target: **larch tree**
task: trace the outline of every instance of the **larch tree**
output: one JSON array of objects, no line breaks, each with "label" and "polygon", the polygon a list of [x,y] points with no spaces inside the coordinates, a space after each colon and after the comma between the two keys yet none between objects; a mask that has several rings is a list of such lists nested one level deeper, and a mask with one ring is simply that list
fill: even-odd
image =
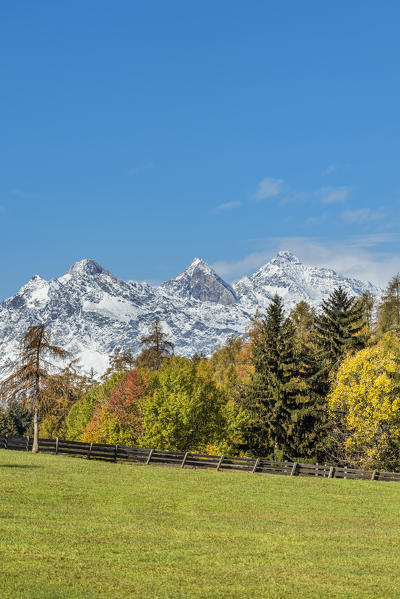
[{"label": "larch tree", "polygon": [[140,346],[143,348],[140,354],[136,360],[136,366],[141,367],[148,368],[152,370],[157,370],[162,364],[165,358],[172,356],[174,352],[174,344],[167,339],[167,335],[163,331],[160,321],[158,318],[152,323],[149,335],[142,337],[140,341]]},{"label": "larch tree", "polygon": [[397,274],[391,279],[378,307],[377,322],[379,334],[383,334],[389,331],[400,330],[400,274]]},{"label": "larch tree", "polygon": [[32,452],[38,452],[39,427],[38,418],[42,397],[42,391],[44,383],[50,374],[56,370],[53,360],[63,360],[69,355],[63,348],[51,344],[50,339],[45,330],[45,324],[29,326],[20,343],[19,360],[12,366],[11,374],[1,383],[2,391],[8,400],[16,399],[28,406],[33,416],[33,424],[34,436],[32,448]]}]

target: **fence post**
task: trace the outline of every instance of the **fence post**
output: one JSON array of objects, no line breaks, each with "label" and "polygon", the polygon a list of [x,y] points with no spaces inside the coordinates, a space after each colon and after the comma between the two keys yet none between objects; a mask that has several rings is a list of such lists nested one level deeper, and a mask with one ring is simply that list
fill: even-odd
[{"label": "fence post", "polygon": [[93,443],[91,442],[88,449],[87,459],[90,459],[91,458],[92,446]]},{"label": "fence post", "polygon": [[27,436],[26,441],[26,451],[29,451],[29,442],[30,438],[31,437]]},{"label": "fence post", "polygon": [[189,452],[186,452],[183,459],[181,464],[181,468],[184,468],[187,458]]},{"label": "fence post", "polygon": [[220,471],[219,470],[222,464],[224,457],[224,455],[221,455],[220,459],[216,468],[216,471]]},{"label": "fence post", "polygon": [[58,454],[59,446],[59,439],[58,437],[56,438],[55,451],[56,455]]},{"label": "fence post", "polygon": [[315,465],[315,476],[318,477],[318,468],[319,464],[317,462]]},{"label": "fence post", "polygon": [[347,466],[345,466],[344,469],[344,477],[342,478],[346,479],[347,477]]},{"label": "fence post", "polygon": [[335,469],[332,465],[329,470],[328,478],[333,478]]},{"label": "fence post", "polygon": [[4,449],[8,449],[8,436],[6,433],[4,440]]},{"label": "fence post", "polygon": [[377,469],[376,471],[375,469],[372,473],[371,480],[372,481],[376,480]]},{"label": "fence post", "polygon": [[151,449],[150,450],[146,463],[147,466],[150,462],[154,449],[153,448]]},{"label": "fence post", "polygon": [[114,462],[118,461],[117,460],[118,454],[118,444],[116,444],[114,450]]},{"label": "fence post", "polygon": [[260,461],[260,458],[258,457],[255,462],[252,470],[251,473],[256,473],[256,471]]},{"label": "fence post", "polygon": [[290,476],[295,476],[298,464],[297,462],[294,462],[292,468]]}]

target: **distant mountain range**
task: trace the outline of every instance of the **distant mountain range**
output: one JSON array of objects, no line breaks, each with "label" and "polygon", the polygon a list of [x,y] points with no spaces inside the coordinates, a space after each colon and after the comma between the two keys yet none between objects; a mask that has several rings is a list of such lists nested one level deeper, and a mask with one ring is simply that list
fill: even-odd
[{"label": "distant mountain range", "polygon": [[0,370],[15,359],[19,341],[29,325],[46,323],[51,334],[52,341],[80,357],[83,369],[88,371],[92,366],[100,375],[108,365],[108,356],[116,346],[138,352],[140,338],[147,333],[152,322],[157,317],[161,320],[164,331],[175,345],[176,354],[189,356],[196,352],[208,353],[232,334],[241,335],[248,331],[251,316],[258,310],[264,313],[272,297],[277,293],[282,297],[288,310],[303,299],[316,308],[339,284],[351,295],[358,296],[367,290],[377,297],[383,292],[373,284],[341,276],[332,270],[304,265],[294,254],[283,251],[253,274],[229,286],[205,261],[196,258],[181,274],[157,287],[138,282],[121,280],[92,260],[86,259],[76,263],[60,278],[48,281],[36,275],[13,296],[0,304]]}]

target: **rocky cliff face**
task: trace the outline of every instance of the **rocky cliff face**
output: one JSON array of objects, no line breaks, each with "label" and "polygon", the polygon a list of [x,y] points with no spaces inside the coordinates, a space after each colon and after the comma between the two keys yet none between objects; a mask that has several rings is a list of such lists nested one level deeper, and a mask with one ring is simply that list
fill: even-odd
[{"label": "rocky cliff face", "polygon": [[87,371],[92,367],[100,374],[108,366],[108,356],[116,345],[138,352],[140,338],[147,333],[150,325],[156,317],[160,319],[164,329],[173,343],[177,354],[190,355],[196,352],[208,353],[217,345],[225,342],[231,334],[240,335],[247,333],[251,316],[258,309],[262,314],[275,293],[281,295],[288,310],[302,299],[316,307],[340,284],[352,295],[358,295],[367,290],[378,296],[381,290],[371,284],[343,277],[333,271],[304,265],[289,252],[280,252],[277,256],[252,275],[244,278],[231,286],[221,279],[210,266],[196,258],[189,267],[174,279],[155,287],[133,281],[122,281],[92,260],[83,260],[75,264],[60,278],[47,281],[36,275],[13,296],[0,304],[0,371],[15,359],[19,341],[29,325],[46,323],[53,341],[80,357],[83,369]]},{"label": "rocky cliff face", "polygon": [[194,299],[203,302],[209,302],[229,306],[236,304],[238,300],[231,286],[221,279],[211,267],[202,260],[195,258],[188,268],[181,273],[174,279],[168,281],[162,284],[162,290],[173,296],[178,296],[184,299]]}]

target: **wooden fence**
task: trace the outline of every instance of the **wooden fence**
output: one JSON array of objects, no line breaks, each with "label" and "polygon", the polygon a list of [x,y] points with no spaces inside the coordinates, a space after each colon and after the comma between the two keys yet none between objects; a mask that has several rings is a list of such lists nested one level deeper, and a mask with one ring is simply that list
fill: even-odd
[{"label": "wooden fence", "polygon": [[[189,452],[165,451],[116,445],[68,441],[57,439],[40,439],[39,440],[39,452],[68,455],[100,460],[119,462],[149,464],[187,468],[194,468],[213,469],[217,471],[237,471],[255,474],[268,474],[277,475],[351,479],[386,481],[400,481],[400,472],[388,472],[377,470],[364,470],[325,464],[311,464],[283,461],[275,461],[264,458],[233,457],[221,455],[212,455]],[[32,447],[33,437],[26,437],[0,436],[0,449],[6,449],[30,451]]]}]

